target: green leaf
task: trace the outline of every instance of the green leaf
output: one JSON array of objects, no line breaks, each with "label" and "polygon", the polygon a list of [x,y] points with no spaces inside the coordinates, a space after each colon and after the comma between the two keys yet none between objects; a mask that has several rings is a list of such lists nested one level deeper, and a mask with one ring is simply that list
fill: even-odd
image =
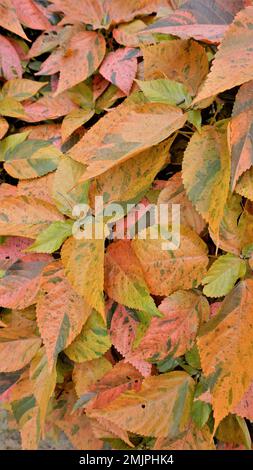
[{"label": "green leaf", "polygon": [[225,254],[227,255],[220,256],[212,265],[207,274],[204,278],[202,282],[205,286],[203,291],[206,296],[211,297],[220,297],[225,295],[230,292],[237,280],[245,275],[246,271],[246,265],[245,261],[231,254]]},{"label": "green leaf", "polygon": [[180,83],[173,80],[165,79],[155,79],[157,80],[144,81],[136,80],[138,85],[146,97],[149,101],[168,104],[181,107],[181,108],[185,109],[189,107],[192,101],[191,96],[186,86]]},{"label": "green leaf", "polygon": [[72,360],[79,363],[87,361],[101,357],[111,346],[111,342],[109,336],[107,332],[106,326],[100,314],[94,310],[86,322],[80,334],[65,351],[66,355]]},{"label": "green leaf", "polygon": [[68,220],[63,222],[61,221],[53,222],[50,226],[40,233],[35,241],[25,252],[46,253],[52,253],[59,249],[64,241],[70,236],[72,235],[72,231],[73,221]]},{"label": "green leaf", "polygon": [[197,369],[201,369],[200,359],[198,349],[196,343],[190,350],[185,353],[185,358],[187,362],[192,368]]},{"label": "green leaf", "polygon": [[199,110],[189,110],[187,113],[188,117],[188,121],[195,126],[199,133],[201,133],[201,128],[202,120],[201,111]]},{"label": "green leaf", "polygon": [[19,144],[14,148],[8,150],[5,154],[5,163],[4,168],[12,177],[22,179],[36,178],[36,177],[44,175],[55,170],[57,167],[61,153],[56,147],[49,142],[44,140],[35,140],[31,139]]},{"label": "green leaf", "polygon": [[216,437],[221,441],[229,443],[233,443],[234,445],[238,445],[243,444],[249,451],[251,448],[251,439],[247,425],[245,420],[242,418],[233,414],[229,414],[228,416],[223,419],[218,428],[216,433]]},{"label": "green leaf", "polygon": [[207,422],[211,413],[212,409],[211,405],[200,400],[197,400],[193,402],[191,413],[192,417],[192,418],[198,427],[198,428],[202,428]]},{"label": "green leaf", "polygon": [[8,151],[12,151],[15,147],[25,141],[28,136],[30,132],[30,131],[20,133],[11,135],[1,140],[0,145],[0,161],[4,161],[5,160],[5,156]]}]

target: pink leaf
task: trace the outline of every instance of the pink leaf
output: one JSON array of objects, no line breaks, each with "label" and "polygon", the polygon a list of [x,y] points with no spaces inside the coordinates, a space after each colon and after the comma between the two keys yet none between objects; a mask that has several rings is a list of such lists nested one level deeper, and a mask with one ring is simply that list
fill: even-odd
[{"label": "pink leaf", "polygon": [[115,85],[121,90],[128,95],[130,91],[135,77],[137,72],[137,56],[139,55],[139,51],[136,49],[130,48],[121,48],[115,51],[108,54],[102,64],[99,71],[100,71],[101,75]]}]

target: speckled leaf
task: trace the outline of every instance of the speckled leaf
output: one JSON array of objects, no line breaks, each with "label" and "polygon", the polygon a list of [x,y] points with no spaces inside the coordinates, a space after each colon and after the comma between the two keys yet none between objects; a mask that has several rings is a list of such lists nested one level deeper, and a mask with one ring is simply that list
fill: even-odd
[{"label": "speckled leaf", "polygon": [[234,105],[232,118],[230,124],[230,134],[231,156],[231,182],[232,190],[235,190],[236,183],[241,175],[252,166],[253,160],[253,143],[252,145],[253,137],[253,80],[241,87],[236,97],[235,105]]},{"label": "speckled leaf", "polygon": [[84,136],[77,145],[70,150],[70,155],[76,160],[88,166],[83,178],[87,180],[91,177],[99,175],[109,169],[148,148],[160,142],[170,135],[184,124],[186,118],[180,110],[165,104],[149,103],[144,103],[137,99],[127,100],[115,109],[108,113],[93,126]]},{"label": "speckled leaf", "polygon": [[55,173],[52,191],[54,202],[59,211],[72,218],[72,212],[75,205],[88,203],[88,193],[89,183],[82,183],[78,184],[79,180],[84,173],[85,167],[81,163],[77,162],[65,155],[61,159]]},{"label": "speckled leaf", "polygon": [[141,374],[131,365],[122,361],[114,366],[112,370],[107,372],[97,383],[90,387],[90,393],[93,395],[92,398],[86,407],[87,414],[91,409],[97,409],[104,408],[116,399],[120,395],[127,390],[134,390],[138,391],[140,388],[142,380]]},{"label": "speckled leaf", "polygon": [[27,103],[24,107],[26,114],[23,119],[24,121],[31,122],[37,122],[49,119],[56,119],[69,113],[74,109],[78,108],[72,101],[69,97],[67,93],[62,93],[56,96],[57,97],[52,96],[52,93],[46,93],[43,97],[32,103]]},{"label": "speckled leaf", "polygon": [[93,385],[97,383],[104,375],[112,369],[112,364],[104,357],[100,357],[100,358],[77,364],[74,365],[73,376],[73,381],[75,385],[75,389],[78,396],[79,397],[87,393]]},{"label": "speckled leaf", "polygon": [[66,355],[72,360],[78,363],[81,363],[85,361],[89,361],[101,357],[110,348],[111,344],[104,321],[100,315],[94,309],[83,327],[81,332],[68,348],[65,351]]},{"label": "speckled leaf", "polygon": [[232,253],[236,255],[240,255],[243,248],[247,245],[253,242],[253,215],[244,207],[243,209],[242,198],[237,194],[230,195],[224,208],[224,214],[220,224],[219,234],[215,235],[211,230],[209,230],[211,237],[216,245],[225,251]]},{"label": "speckled leaf", "polygon": [[53,222],[63,220],[63,217],[54,206],[43,201],[32,197],[21,196],[17,197],[13,196],[9,196],[1,198],[0,221],[0,235],[7,235],[22,236],[32,238],[36,238],[39,233],[46,228]]},{"label": "speckled leaf", "polygon": [[228,29],[220,46],[214,60],[211,71],[199,92],[193,103],[195,104],[224,91],[232,88],[253,79],[252,43],[253,41],[253,6],[249,6],[237,14],[232,25]]},{"label": "speckled leaf", "polygon": [[40,140],[28,140],[19,144],[5,153],[5,159],[4,168],[13,178],[26,179],[42,176],[50,172],[54,171],[57,167],[61,153],[55,146],[46,141]]},{"label": "speckled leaf", "polygon": [[57,260],[47,266],[42,273],[40,294],[37,305],[37,321],[39,329],[45,345],[49,366],[51,370],[57,357],[58,353],[68,346],[80,332],[83,325],[91,313],[91,309],[84,301],[72,288],[65,276],[61,265]]},{"label": "speckled leaf", "polygon": [[29,373],[32,384],[33,392],[40,410],[40,427],[44,433],[44,428],[48,405],[50,399],[53,394],[56,384],[56,369],[55,365],[50,371],[47,357],[45,352],[45,348],[41,348],[36,354],[31,361]]},{"label": "speckled leaf", "polygon": [[26,255],[20,256],[18,260],[14,262],[7,269],[0,280],[0,303],[1,307],[22,309],[28,307],[36,302],[39,288],[41,273],[46,264],[51,261],[51,256],[47,255],[37,255],[33,254],[31,255]]},{"label": "speckled leaf", "polygon": [[165,41],[158,44],[143,47],[144,67],[144,72],[145,80],[150,80],[167,77],[167,78],[184,84],[192,96],[195,95],[200,85],[208,73],[208,61],[206,53],[203,47],[195,42],[186,40],[178,40],[174,41]]},{"label": "speckled leaf", "polygon": [[68,114],[67,114],[63,120],[61,128],[61,134],[63,142],[78,128],[91,119],[94,114],[94,110],[90,109],[75,109]]},{"label": "speckled leaf", "polygon": [[180,247],[173,251],[163,249],[164,240],[161,238],[157,240],[147,239],[148,240],[137,239],[133,240],[132,245],[135,252],[141,264],[144,273],[144,277],[151,293],[155,295],[168,295],[177,290],[195,287],[199,284],[206,271],[208,261],[207,252],[207,248],[204,242],[191,230],[185,227],[181,227],[181,238]]},{"label": "speckled leaf", "polygon": [[179,290],[162,301],[158,308],[163,314],[163,318],[155,318],[151,319],[150,325],[140,343],[130,356],[142,359],[150,359],[157,362],[163,359],[170,354],[177,358],[182,355],[193,346],[200,325],[209,318],[209,306],[207,300],[202,296],[197,293],[189,291],[181,291]]},{"label": "speckled leaf", "polygon": [[9,328],[0,328],[0,355],[1,359],[0,364],[0,368],[1,372],[12,372],[21,369],[28,364],[33,357],[36,353],[39,348],[41,343],[41,339],[36,336],[27,336],[26,330],[23,331],[19,329]]},{"label": "speckled leaf", "polygon": [[197,131],[191,139],[185,151],[183,163],[183,181],[188,197],[199,212],[209,224],[211,230],[217,235],[224,212],[224,207],[228,196],[230,175],[230,157],[227,142],[227,121],[221,123],[214,126],[204,126],[200,135]]},{"label": "speckled leaf", "polygon": [[22,67],[20,59],[15,49],[11,43],[7,38],[0,34],[0,65],[2,73],[5,79],[9,80],[15,78],[22,78]]},{"label": "speckled leaf", "polygon": [[15,6],[12,5],[12,1],[10,0],[1,0],[0,9],[0,26],[20,36],[25,39],[28,39],[20,23],[17,13],[15,9]]},{"label": "speckled leaf", "polygon": [[154,449],[157,450],[188,450],[186,451],[195,450],[215,450],[215,446],[213,440],[212,435],[208,426],[208,425],[204,426],[202,429],[198,429],[196,425],[191,422],[188,427],[186,431],[179,436],[174,439],[170,439],[170,437],[164,438],[157,438]]},{"label": "speckled leaf", "polygon": [[104,418],[116,424],[125,430],[146,436],[165,437],[170,434],[172,438],[184,430],[188,422],[193,390],[193,382],[190,376],[183,372],[172,372],[163,375],[150,377],[144,380],[140,391],[129,390],[123,393],[110,404],[103,408],[97,410],[93,410],[88,414],[93,417]]},{"label": "speckled leaf", "polygon": [[67,278],[77,293],[84,298],[87,303],[98,311],[103,317],[104,313],[104,298],[103,293],[104,275],[103,271],[104,261],[104,239],[88,239],[78,240],[71,236],[64,244],[61,251],[61,256]]},{"label": "speckled leaf", "polygon": [[253,282],[250,278],[240,282],[226,298],[221,307],[217,315],[208,322],[203,328],[198,340],[198,344],[203,371],[206,376],[213,374],[217,374],[212,390],[212,400],[214,412],[215,424],[215,429],[223,418],[234,409],[250,386],[253,377],[252,368],[253,340],[252,306],[253,294]]},{"label": "speckled leaf", "polygon": [[110,202],[125,201],[130,201],[147,189],[151,184],[157,174],[170,160],[169,150],[174,138],[172,137],[155,146],[141,152],[137,155],[109,170],[99,176],[91,183],[90,192],[90,197],[94,206],[94,196],[103,196],[104,204],[109,204]]},{"label": "speckled leaf", "polygon": [[39,90],[47,84],[47,82],[37,82],[33,80],[23,79],[13,79],[6,82],[3,86],[2,91],[3,97],[7,96],[13,98],[18,101],[23,101],[31,97],[36,94]]},{"label": "speckled leaf", "polygon": [[130,48],[121,48],[109,53],[104,60],[99,70],[100,74],[109,81],[115,85],[127,95],[129,94],[135,77],[137,72],[137,58],[140,52],[136,49]]},{"label": "speckled leaf", "polygon": [[156,307],[154,301],[150,295],[148,288],[144,279],[141,266],[138,259],[131,247],[131,242],[126,240],[119,240],[108,247],[105,257],[105,290],[109,297],[122,304],[128,307],[146,311],[148,314],[155,316],[159,316],[159,312]]},{"label": "speckled leaf", "polygon": [[53,53],[54,55],[55,67],[50,71],[46,71],[42,68],[39,74],[51,74],[60,71],[60,76],[56,94],[57,95],[81,82],[91,75],[98,67],[104,58],[106,46],[104,38],[102,35],[93,31],[80,31],[73,35],[67,43],[66,48],[60,49]]},{"label": "speckled leaf", "polygon": [[206,224],[202,217],[196,210],[187,196],[184,188],[182,179],[181,172],[177,172],[166,182],[165,188],[161,190],[157,202],[158,207],[162,204],[169,204],[169,214],[168,220],[172,220],[171,209],[173,204],[180,204],[180,216],[181,224],[187,226],[191,228],[199,234],[201,234],[205,228]]},{"label": "speckled leaf", "polygon": [[108,0],[104,1],[98,0],[86,0],[85,5],[81,3],[74,4],[69,0],[52,0],[50,7],[49,6],[50,11],[63,12],[65,16],[61,23],[62,24],[66,24],[80,22],[80,18],[85,23],[92,24],[94,28],[108,28],[112,24],[127,22],[131,21],[135,16],[146,15],[157,12],[160,7],[170,6],[170,0],[129,0],[126,2],[122,3],[122,0]]}]

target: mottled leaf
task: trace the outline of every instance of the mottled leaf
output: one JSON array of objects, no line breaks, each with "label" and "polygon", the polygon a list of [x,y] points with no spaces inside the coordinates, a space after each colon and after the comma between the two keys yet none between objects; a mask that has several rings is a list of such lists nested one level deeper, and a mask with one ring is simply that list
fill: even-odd
[{"label": "mottled leaf", "polygon": [[57,357],[58,353],[68,346],[80,332],[83,325],[91,313],[91,310],[80,296],[73,290],[65,276],[61,264],[57,261],[45,267],[42,274],[40,294],[37,305],[37,321],[39,329],[45,345],[49,366],[51,370]]},{"label": "mottled leaf", "polygon": [[228,196],[230,173],[230,157],[227,142],[227,121],[223,122],[214,126],[207,126],[203,128],[200,135],[197,131],[191,139],[185,151],[183,163],[183,181],[187,195],[198,211],[209,224],[211,230],[217,235],[224,212],[224,207]]}]

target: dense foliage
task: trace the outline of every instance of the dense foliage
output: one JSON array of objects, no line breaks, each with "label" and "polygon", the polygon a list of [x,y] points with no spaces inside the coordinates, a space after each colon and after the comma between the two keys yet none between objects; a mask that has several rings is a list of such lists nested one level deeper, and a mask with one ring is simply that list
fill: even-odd
[{"label": "dense foliage", "polygon": [[[251,448],[253,413],[253,146],[253,4],[251,0],[2,0],[0,7],[0,68],[1,82],[0,105],[0,342],[1,404],[8,412],[10,424],[20,430],[23,449],[35,449],[46,435],[56,439],[62,430],[76,449],[192,449]],[[135,230],[138,218],[143,216],[152,204],[168,208],[170,221],[172,204],[181,204],[180,248],[165,250],[161,227],[157,239],[139,237]],[[105,208],[101,236],[94,236],[97,195],[101,197]],[[114,203],[120,203],[123,211],[119,221],[124,237],[113,237]],[[83,233],[91,227],[90,237],[76,237],[73,229],[81,220]],[[151,216],[147,235],[157,228]],[[81,204],[89,204],[90,211],[77,211]],[[141,201],[141,213],[134,210]]]}]

